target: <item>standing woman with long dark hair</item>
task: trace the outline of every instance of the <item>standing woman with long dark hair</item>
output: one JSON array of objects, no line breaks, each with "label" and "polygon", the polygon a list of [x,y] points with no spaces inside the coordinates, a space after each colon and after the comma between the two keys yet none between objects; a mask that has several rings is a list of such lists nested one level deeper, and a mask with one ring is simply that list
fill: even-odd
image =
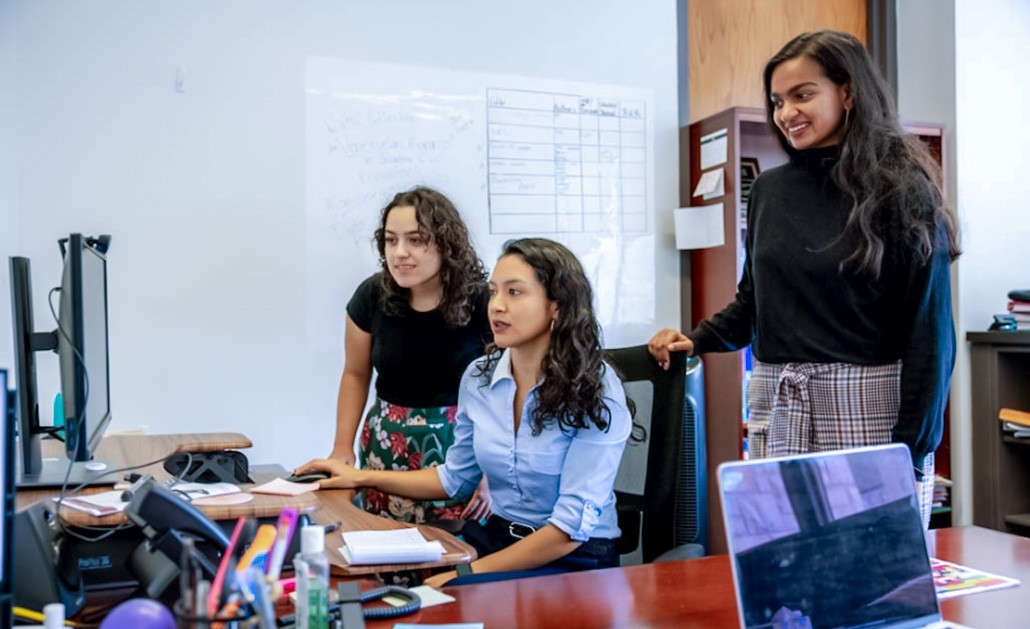
[{"label": "standing woman with long dark hair", "polygon": [[745,266],[734,302],[686,335],[670,328],[657,332],[648,345],[659,363],[668,366],[668,351],[699,353],[737,350],[751,344],[755,360],[749,392],[748,454],[761,457],[898,442],[910,447],[925,523],[930,519],[934,452],[941,438],[955,350],[949,265],[959,254],[956,220],[944,204],[939,168],[923,144],[902,131],[889,89],[860,41],[846,33],[826,30],[797,35],[767,62],[763,76],[769,122],[790,163],[764,172],[754,183],[749,200]]},{"label": "standing woman with long dark hair", "polygon": [[[489,315],[494,338],[485,356],[470,365],[461,379],[455,440],[443,465],[433,470],[405,471],[357,470],[337,460],[314,460],[297,469],[298,473],[316,470],[332,472],[333,477],[320,483],[321,489],[370,487],[393,494],[420,499],[469,496],[484,477],[491,491],[493,513],[484,525],[469,522],[461,532],[480,554],[470,567],[475,572],[533,570],[542,573],[618,566],[615,543],[619,536],[613,484],[632,424],[620,378],[603,360],[599,325],[593,313],[591,287],[577,258],[561,244],[545,239],[524,239],[507,243],[490,279]],[[456,576],[451,572],[433,576],[425,582],[436,587]]]},{"label": "standing woman with long dark hair", "polygon": [[[338,394],[336,436],[330,457],[353,466],[355,437],[361,414],[366,403],[373,367],[377,371],[376,398],[368,410],[360,437],[360,464],[367,469],[422,469],[442,464],[453,439],[459,380],[469,363],[481,354],[490,337],[486,309],[486,273],[471,244],[468,231],[456,208],[446,196],[430,188],[420,187],[397,194],[381,212],[381,222],[374,236],[382,268],[359,286],[348,304],[345,337],[346,357]],[[450,501],[416,501],[370,489],[363,494],[366,511],[401,521],[417,523],[466,517],[477,521],[489,514],[489,495],[484,486],[465,503]]]}]

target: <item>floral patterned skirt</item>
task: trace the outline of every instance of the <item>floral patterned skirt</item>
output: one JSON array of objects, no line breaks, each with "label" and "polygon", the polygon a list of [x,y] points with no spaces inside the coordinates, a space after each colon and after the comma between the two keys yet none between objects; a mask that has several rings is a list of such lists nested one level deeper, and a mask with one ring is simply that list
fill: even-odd
[{"label": "floral patterned skirt", "polygon": [[[456,406],[417,408],[404,407],[386,402],[377,397],[367,414],[360,438],[359,460],[361,468],[373,470],[418,470],[443,464],[447,450],[453,442]],[[413,523],[441,520],[458,519],[465,506],[464,502],[453,500],[415,500],[387,494],[367,487],[364,491],[364,506],[366,511],[402,522]]]}]

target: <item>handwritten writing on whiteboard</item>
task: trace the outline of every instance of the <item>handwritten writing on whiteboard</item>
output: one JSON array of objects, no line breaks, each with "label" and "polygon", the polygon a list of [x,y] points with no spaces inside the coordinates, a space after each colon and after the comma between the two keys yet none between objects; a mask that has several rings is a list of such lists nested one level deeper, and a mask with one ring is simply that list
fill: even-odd
[{"label": "handwritten writing on whiteboard", "polygon": [[305,128],[306,261],[305,290],[306,341],[312,351],[340,351],[346,304],[360,282],[378,269],[378,255],[371,241],[383,206],[398,192],[423,184],[440,190],[456,204],[488,269],[507,239],[520,236],[547,236],[563,242],[580,258],[594,288],[596,311],[609,345],[629,344],[652,332],[655,307],[655,253],[652,151],[653,92],[631,88],[310,56],[306,64]]}]

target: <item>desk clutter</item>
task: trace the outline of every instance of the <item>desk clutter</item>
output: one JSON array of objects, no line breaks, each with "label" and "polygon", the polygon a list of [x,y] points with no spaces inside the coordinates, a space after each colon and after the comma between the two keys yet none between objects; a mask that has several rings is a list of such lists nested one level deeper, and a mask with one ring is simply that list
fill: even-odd
[{"label": "desk clutter", "polygon": [[[97,516],[104,516],[123,512],[132,497],[131,485],[124,484],[120,486],[116,484],[114,490],[92,494],[69,496],[55,496],[52,500],[56,503]],[[172,482],[165,485],[172,492],[197,505],[207,504],[210,500],[224,496],[234,495],[234,501],[229,504],[237,504],[251,500],[253,498],[243,494],[239,486],[226,482],[206,483],[184,482]],[[212,502],[209,504],[225,504],[224,500],[220,502]]]}]

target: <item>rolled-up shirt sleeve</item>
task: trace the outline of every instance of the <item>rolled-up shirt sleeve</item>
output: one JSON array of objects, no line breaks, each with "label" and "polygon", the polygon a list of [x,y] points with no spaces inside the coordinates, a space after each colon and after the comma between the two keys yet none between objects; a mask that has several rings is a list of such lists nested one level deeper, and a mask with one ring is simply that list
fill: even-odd
[{"label": "rolled-up shirt sleeve", "polygon": [[559,496],[548,522],[563,531],[576,541],[587,541],[599,523],[604,509],[615,509],[613,489],[621,458],[632,427],[632,419],[628,409],[622,384],[612,368],[606,368],[604,379],[605,387],[604,398],[610,412],[610,426],[606,432],[592,425],[588,428],[577,430],[571,441],[560,474]]},{"label": "rolled-up shirt sleeve", "polygon": [[476,461],[473,446],[474,427],[467,410],[467,392],[469,384],[471,366],[463,377],[459,392],[453,443],[447,451],[444,464],[437,466],[438,477],[445,491],[451,498],[462,499],[469,497],[473,494],[482,477],[482,472]]}]

